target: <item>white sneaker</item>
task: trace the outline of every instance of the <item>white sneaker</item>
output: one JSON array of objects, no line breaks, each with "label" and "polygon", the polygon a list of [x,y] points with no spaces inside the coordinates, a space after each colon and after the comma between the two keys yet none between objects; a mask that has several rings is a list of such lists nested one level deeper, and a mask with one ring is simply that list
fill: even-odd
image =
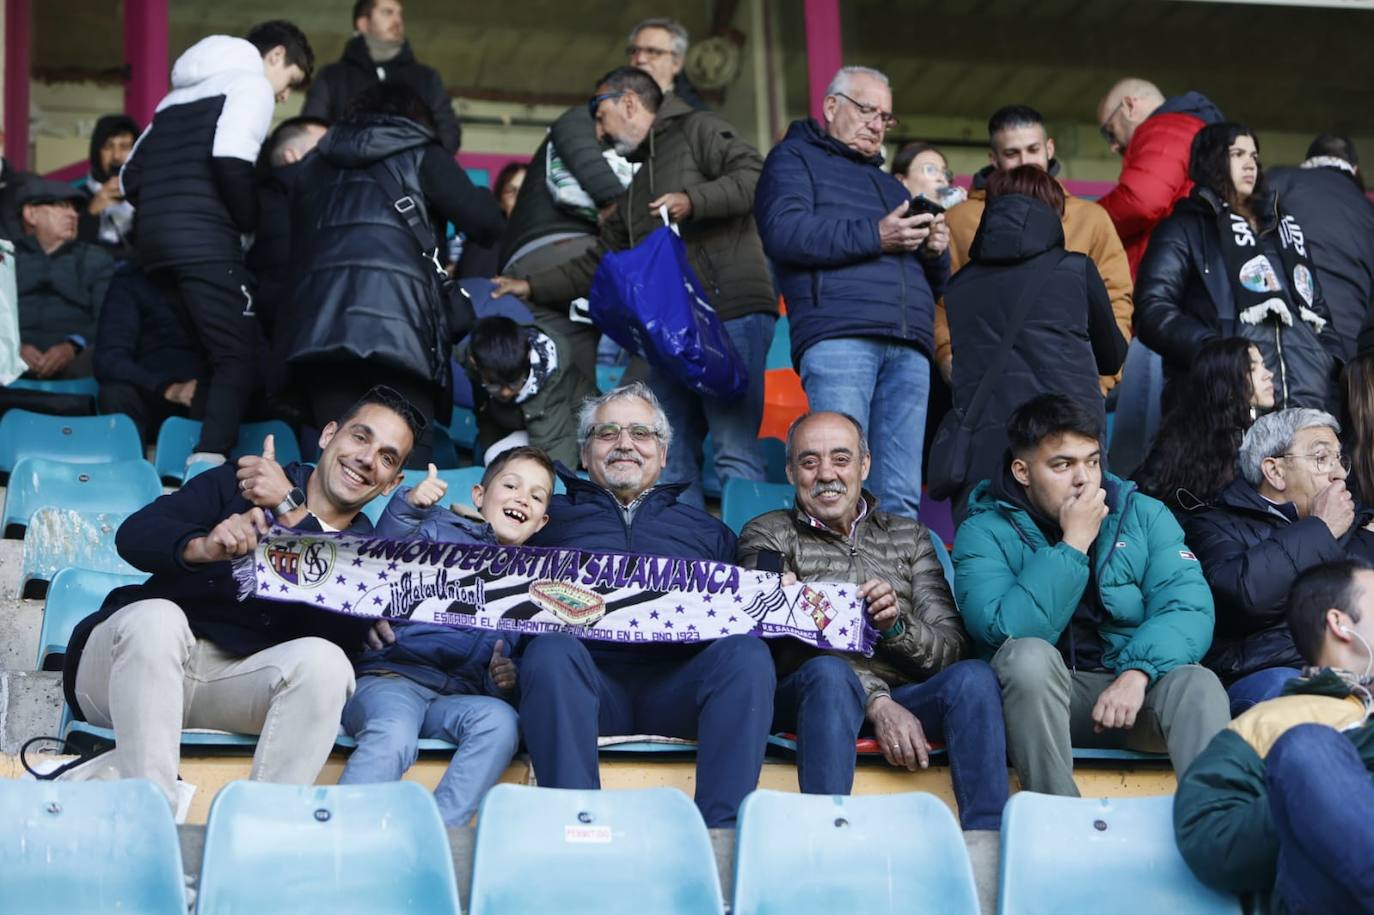
[{"label": "white sneaker", "polygon": [[207,452],[193,452],[188,456],[184,469],[189,470],[194,464],[201,463],[213,466],[218,466],[224,464],[227,460],[225,456],[219,453]]}]

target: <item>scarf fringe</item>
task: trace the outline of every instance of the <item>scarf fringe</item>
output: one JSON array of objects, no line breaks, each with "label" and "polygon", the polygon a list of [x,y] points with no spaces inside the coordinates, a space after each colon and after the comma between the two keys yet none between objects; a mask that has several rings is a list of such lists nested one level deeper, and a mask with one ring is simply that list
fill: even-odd
[{"label": "scarf fringe", "polygon": [[1290,310],[1284,301],[1276,297],[1266,300],[1250,307],[1241,312],[1239,317],[1242,322],[1253,325],[1258,325],[1271,314],[1287,326],[1293,326],[1293,318]]}]

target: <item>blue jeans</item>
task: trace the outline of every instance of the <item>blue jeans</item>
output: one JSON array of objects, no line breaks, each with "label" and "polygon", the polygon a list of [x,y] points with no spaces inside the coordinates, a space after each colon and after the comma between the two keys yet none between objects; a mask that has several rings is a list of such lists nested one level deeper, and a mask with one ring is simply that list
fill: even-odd
[{"label": "blue jeans", "polygon": [[[996,675],[986,662],[972,660],[955,663],[926,681],[894,687],[890,696],[918,719],[927,739],[947,744],[953,785],[963,829],[999,829],[1009,787],[1001,692]],[[856,758],[855,741],[863,729],[866,699],[862,685],[848,663],[835,655],[814,657],[779,682],[775,702],[775,729],[796,732],[799,790],[813,794],[848,794],[852,789]]]},{"label": "blue jeans", "polygon": [[1301,671],[1291,668],[1276,667],[1263,669],[1244,676],[1232,683],[1226,690],[1230,705],[1230,714],[1234,718],[1261,702],[1278,697],[1284,685],[1291,679],[1301,677]]},{"label": "blue jeans", "polygon": [[457,743],[457,750],[434,792],[445,826],[468,826],[485,792],[497,782],[515,754],[519,740],[517,712],[508,702],[490,696],[442,694],[401,676],[363,676],[358,679],[356,691],[344,709],[342,719],[346,732],[358,742],[339,780],[340,785],[398,781],[416,760],[418,738],[435,738]]},{"label": "blue jeans", "polygon": [[872,455],[872,469],[866,485],[884,511],[917,518],[921,495],[923,438],[930,383],[930,363],[925,354],[913,346],[876,338],[837,338],[819,341],[804,352],[800,362],[801,379],[812,411],[831,411],[847,413],[859,421],[866,432]]},{"label": "blue jeans", "polygon": [[589,789],[600,788],[597,735],[647,734],[698,739],[696,802],[708,827],[733,827],[740,803],[757,785],[773,710],[775,672],[766,644],[753,636],[736,635],[711,642],[696,651],[689,649],[629,651],[593,658],[585,643],[564,634],[546,634],[531,639],[522,657],[520,713],[528,750],[540,786]]},{"label": "blue jeans", "polygon": [[1355,915],[1374,913],[1374,825],[1374,785],[1358,751],[1348,738],[1328,726],[1305,724],[1291,728],[1275,743],[1266,760],[1269,803],[1279,844],[1276,891],[1294,915],[1340,912]]},{"label": "blue jeans", "polygon": [[665,411],[673,436],[662,482],[687,482],[691,484],[678,500],[697,507],[704,507],[704,493],[702,485],[702,452],[704,439],[708,431],[713,439],[717,477],[723,482],[730,476],[758,482],[766,479],[765,458],[757,438],[763,415],[765,365],[777,318],[776,314],[759,312],[722,323],[745,368],[748,385],[742,396],[725,400],[704,397],[657,368],[652,369],[648,382]]}]

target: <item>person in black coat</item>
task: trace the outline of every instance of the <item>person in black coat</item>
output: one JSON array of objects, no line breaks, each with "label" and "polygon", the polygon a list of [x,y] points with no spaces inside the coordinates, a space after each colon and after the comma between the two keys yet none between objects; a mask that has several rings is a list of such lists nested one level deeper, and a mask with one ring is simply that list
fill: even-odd
[{"label": "person in black coat", "polygon": [[1284,684],[1304,666],[1285,620],[1288,593],[1299,574],[1317,565],[1346,558],[1374,561],[1374,511],[1354,501],[1345,486],[1349,462],[1341,453],[1338,422],[1328,413],[1310,408],[1294,408],[1260,417],[1244,435],[1237,462],[1240,476],[1220,492],[1210,510],[1188,517],[1185,526],[1187,544],[1196,554],[1215,599],[1216,627],[1213,643],[1204,661],[1225,683],[1234,716],[1260,701],[1278,696]]},{"label": "person in black coat", "polygon": [[1286,211],[1296,218],[1304,230],[1321,290],[1331,313],[1344,362],[1354,358],[1357,336],[1374,304],[1374,203],[1366,196],[1356,148],[1349,139],[1324,134],[1316,138],[1307,150],[1307,157],[1300,167],[1274,169],[1266,173],[1267,184],[1279,195]]},{"label": "person in black coat", "polygon": [[100,385],[98,399],[101,413],[124,413],[133,420],[144,440],[149,442],[165,418],[173,415],[188,416],[199,392],[202,409],[205,395],[204,382],[209,368],[195,342],[195,335],[185,324],[185,314],[134,265],[126,262],[118,267],[108,289],[100,314],[93,360],[94,374]]},{"label": "person in black coat", "polygon": [[1165,371],[1164,403],[1166,412],[1179,395],[1180,384],[1202,344],[1219,337],[1242,336],[1257,345],[1275,379],[1278,408],[1306,406],[1322,409],[1334,408],[1341,349],[1314,267],[1304,229],[1263,181],[1256,135],[1243,125],[1228,122],[1206,126],[1194,138],[1189,169],[1195,188],[1155,230],[1138,272],[1135,295],[1135,330],[1143,343],[1162,357]]},{"label": "person in black coat", "polygon": [[230,562],[251,552],[269,529],[266,512],[275,512],[275,523],[305,533],[337,529],[365,535],[373,529],[361,507],[401,483],[401,467],[419,431],[419,416],[395,391],[376,388],[322,431],[319,466],[277,464],[270,435],[261,454],[207,471],[128,517],[120,527],[115,542],[123,559],[152,575],[145,583],[113,590],[100,609],[75,626],[64,660],[64,691],[75,717],[114,730],[119,747],[62,774],[68,778],[146,778],[155,783],[175,810],[181,728],[217,728],[261,735],[254,754],[253,780],[311,785],[334,747],[342,709],[355,688],[350,653],[381,645],[390,629],[313,607],[239,597]]},{"label": "person in black coat", "polygon": [[[285,349],[295,382],[309,397],[316,423],[321,425],[375,383],[397,388],[426,418],[447,421],[451,404],[450,354],[453,341],[453,305],[438,257],[441,227],[446,219],[481,245],[497,239],[505,223],[493,196],[476,187],[436,139],[427,107],[415,91],[400,83],[379,83],[355,99],[350,114],[332,127],[302,167],[292,205],[292,260],[297,270],[288,324],[294,336]],[[424,467],[429,459],[429,442],[423,440],[411,454],[412,467]],[[415,205],[403,216],[407,198]]]},{"label": "person in black coat", "polygon": [[[1004,344],[1008,324],[1024,290],[1035,297],[983,409],[973,422],[970,464],[954,497],[960,515],[969,491],[979,482],[999,474],[1007,446],[1005,423],[1015,408],[1040,393],[1067,394],[1105,424],[1105,411],[1098,376],[1115,374],[1125,358],[1127,344],[1116,324],[1109,293],[1090,257],[1065,251],[1062,223],[1064,192],[1053,178],[1036,166],[1023,166],[989,177],[986,206],[970,250],[971,261],[953,277],[945,294],[953,348],[968,357],[955,360],[952,387],[954,410],[947,422],[966,412],[993,359]],[[1043,271],[1049,271],[1041,286],[1034,285]]]},{"label": "person in black coat", "polygon": [[90,142],[90,170],[81,187],[85,199],[79,207],[78,240],[101,245],[117,260],[127,259],[133,255],[132,231],[134,218],[134,207],[124,198],[119,179],[119,172],[128,157],[139,134],[138,124],[124,114],[107,114],[97,120]]},{"label": "person in black coat", "polygon": [[355,0],[352,22],[357,34],[347,42],[340,60],[323,67],[309,89],[301,114],[333,123],[343,117],[355,96],[381,82],[403,84],[416,91],[429,109],[431,122],[442,147],[451,153],[457,152],[461,142],[461,129],[442,77],[436,70],[418,62],[405,36],[405,25],[401,0]]}]

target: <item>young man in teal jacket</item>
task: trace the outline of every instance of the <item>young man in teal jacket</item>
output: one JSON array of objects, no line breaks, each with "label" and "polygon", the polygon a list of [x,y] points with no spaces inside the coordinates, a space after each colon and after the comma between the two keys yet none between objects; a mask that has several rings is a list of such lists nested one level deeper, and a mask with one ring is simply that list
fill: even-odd
[{"label": "young man in teal jacket", "polygon": [[1197,560],[1184,544],[1182,530],[1164,505],[1101,469],[1101,421],[1064,395],[1046,393],[1017,408],[1008,421],[1009,456],[1002,476],[978,484],[969,501],[969,518],[958,530],[954,550],[956,600],[979,655],[990,659],[1002,686],[1009,755],[1025,790],[1077,797],[1072,770],[1072,745],[1166,751],[1180,774],[1229,719],[1226,695],[1216,675],[1199,664],[1213,637],[1213,600]]}]

